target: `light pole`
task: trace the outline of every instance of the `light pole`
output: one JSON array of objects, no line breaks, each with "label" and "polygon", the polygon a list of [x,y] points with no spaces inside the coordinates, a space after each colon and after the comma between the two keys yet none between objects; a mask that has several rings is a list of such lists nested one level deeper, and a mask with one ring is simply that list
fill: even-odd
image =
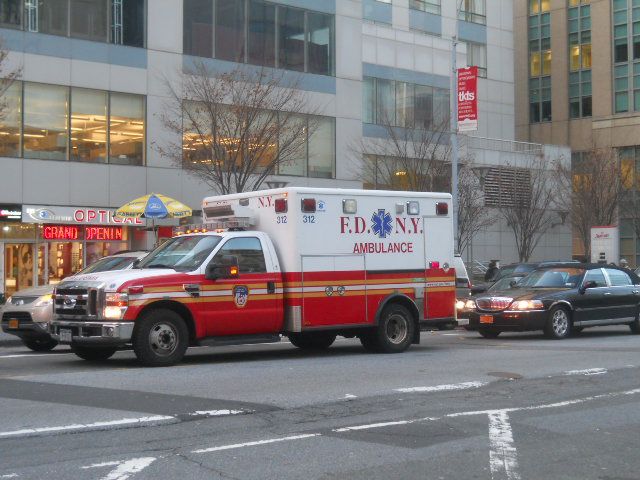
[{"label": "light pole", "polygon": [[452,215],[454,230],[454,244],[458,245],[458,190],[458,137],[457,133],[458,125],[458,105],[457,70],[457,49],[459,29],[458,24],[461,8],[463,0],[456,1],[454,33],[452,37],[451,60],[452,71],[451,78],[451,88],[450,117],[451,133],[450,140],[452,152]]}]

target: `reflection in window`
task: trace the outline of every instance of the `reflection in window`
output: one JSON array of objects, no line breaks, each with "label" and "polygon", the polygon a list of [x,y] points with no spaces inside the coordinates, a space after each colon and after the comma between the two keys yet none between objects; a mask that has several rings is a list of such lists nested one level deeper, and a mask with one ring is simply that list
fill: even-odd
[{"label": "reflection in window", "polygon": [[415,124],[416,128],[428,130],[433,128],[433,88],[429,86],[415,85],[415,98],[416,102],[415,107]]},{"label": "reflection in window", "polygon": [[185,0],[184,5],[183,33],[184,51],[187,54],[206,57],[211,57],[213,54],[213,5],[211,0]]},{"label": "reflection in window", "polygon": [[309,158],[308,173],[308,177],[329,178],[335,178],[335,119],[331,118],[320,118],[316,117],[317,125],[317,129],[313,132],[308,141]]},{"label": "reflection in window", "polygon": [[22,86],[21,82],[16,81],[8,87],[2,95],[4,112],[0,117],[0,156],[8,157],[20,155],[20,137],[21,115],[21,106]]},{"label": "reflection in window", "polygon": [[215,19],[216,23],[215,40],[215,44],[216,58],[237,62],[244,62],[245,52],[245,41],[244,26],[245,22],[244,3],[234,0],[217,0],[216,5]]},{"label": "reflection in window", "polygon": [[145,35],[145,18],[146,14],[145,9],[145,0],[111,0],[111,5],[113,13],[112,30],[112,43],[138,47],[144,47]]},{"label": "reflection in window", "polygon": [[305,33],[304,10],[283,7],[279,9],[279,67],[286,69],[300,71],[304,71],[305,67],[304,53]]},{"label": "reflection in window", "polygon": [[28,30],[30,31],[68,36],[68,0],[50,0],[43,2],[36,0],[27,0],[25,4],[26,11],[30,13],[27,17],[29,21]]},{"label": "reflection in window", "polygon": [[331,16],[317,13],[307,12],[308,38],[307,47],[308,67],[307,72],[328,75],[333,74],[333,67],[331,64],[332,54],[331,49],[333,32],[332,31],[333,22]]},{"label": "reflection in window", "polygon": [[376,82],[376,123],[382,125],[395,125],[395,80],[377,79]]},{"label": "reflection in window", "polygon": [[105,42],[108,40],[107,31],[108,20],[107,9],[107,3],[103,0],[71,0],[70,10],[71,16],[71,36],[85,39]]},{"label": "reflection in window", "polygon": [[107,138],[107,92],[80,88],[72,88],[71,99],[71,160],[98,163],[106,163]]},{"label": "reflection in window", "polygon": [[130,165],[142,165],[144,161],[144,121],[145,103],[143,97],[136,95],[116,93],[112,93],[110,99],[110,163]]},{"label": "reflection in window", "polygon": [[30,83],[24,83],[24,125],[23,136],[25,158],[63,160],[67,159],[67,146],[68,142],[67,123],[68,87]]},{"label": "reflection in window", "polygon": [[21,24],[21,0],[0,0],[0,26],[4,27],[13,28],[20,28]]},{"label": "reflection in window", "polygon": [[275,51],[276,29],[275,21],[276,15],[276,6],[258,1],[252,0],[249,3],[248,46],[248,63],[259,65],[275,67]]}]

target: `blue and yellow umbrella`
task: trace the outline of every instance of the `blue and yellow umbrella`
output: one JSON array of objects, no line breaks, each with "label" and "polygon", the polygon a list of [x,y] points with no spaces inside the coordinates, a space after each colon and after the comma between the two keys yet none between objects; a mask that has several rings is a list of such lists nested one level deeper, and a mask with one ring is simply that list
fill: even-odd
[{"label": "blue and yellow umbrella", "polygon": [[131,201],[121,207],[116,211],[115,216],[121,218],[148,218],[152,219],[175,218],[182,218],[192,216],[192,209],[186,205],[170,197],[161,194],[151,193]]}]

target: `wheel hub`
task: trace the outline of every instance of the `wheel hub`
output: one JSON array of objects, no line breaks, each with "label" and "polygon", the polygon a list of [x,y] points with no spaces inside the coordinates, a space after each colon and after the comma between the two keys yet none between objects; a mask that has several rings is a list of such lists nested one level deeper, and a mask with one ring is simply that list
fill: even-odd
[{"label": "wheel hub", "polygon": [[386,331],[387,337],[391,343],[396,345],[400,344],[404,342],[407,336],[408,330],[405,318],[399,315],[394,315],[389,318],[387,324]]},{"label": "wheel hub", "polygon": [[554,332],[559,337],[565,336],[569,328],[569,323],[567,314],[562,310],[557,310],[553,316],[553,323],[552,321]]},{"label": "wheel hub", "polygon": [[172,325],[165,323],[158,323],[151,328],[149,338],[149,344],[151,348],[157,355],[164,356],[171,355],[176,350],[178,343],[178,334],[176,330]]}]

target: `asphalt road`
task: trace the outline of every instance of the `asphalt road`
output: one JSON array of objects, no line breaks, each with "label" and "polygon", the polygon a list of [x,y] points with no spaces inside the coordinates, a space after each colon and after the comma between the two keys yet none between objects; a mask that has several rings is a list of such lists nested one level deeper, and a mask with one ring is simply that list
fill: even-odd
[{"label": "asphalt road", "polygon": [[131,352],[123,351],[101,365],[86,363],[61,347],[50,354],[35,354],[16,344],[0,346],[0,479],[301,479],[586,479],[617,480],[640,479],[640,336],[631,335],[625,326],[590,330],[564,341],[550,341],[537,334],[505,334],[494,341],[461,331],[422,333],[422,343],[399,355],[367,355],[356,340],[338,340],[328,352],[306,354],[287,343],[190,350],[181,366],[149,370],[138,367]]}]

